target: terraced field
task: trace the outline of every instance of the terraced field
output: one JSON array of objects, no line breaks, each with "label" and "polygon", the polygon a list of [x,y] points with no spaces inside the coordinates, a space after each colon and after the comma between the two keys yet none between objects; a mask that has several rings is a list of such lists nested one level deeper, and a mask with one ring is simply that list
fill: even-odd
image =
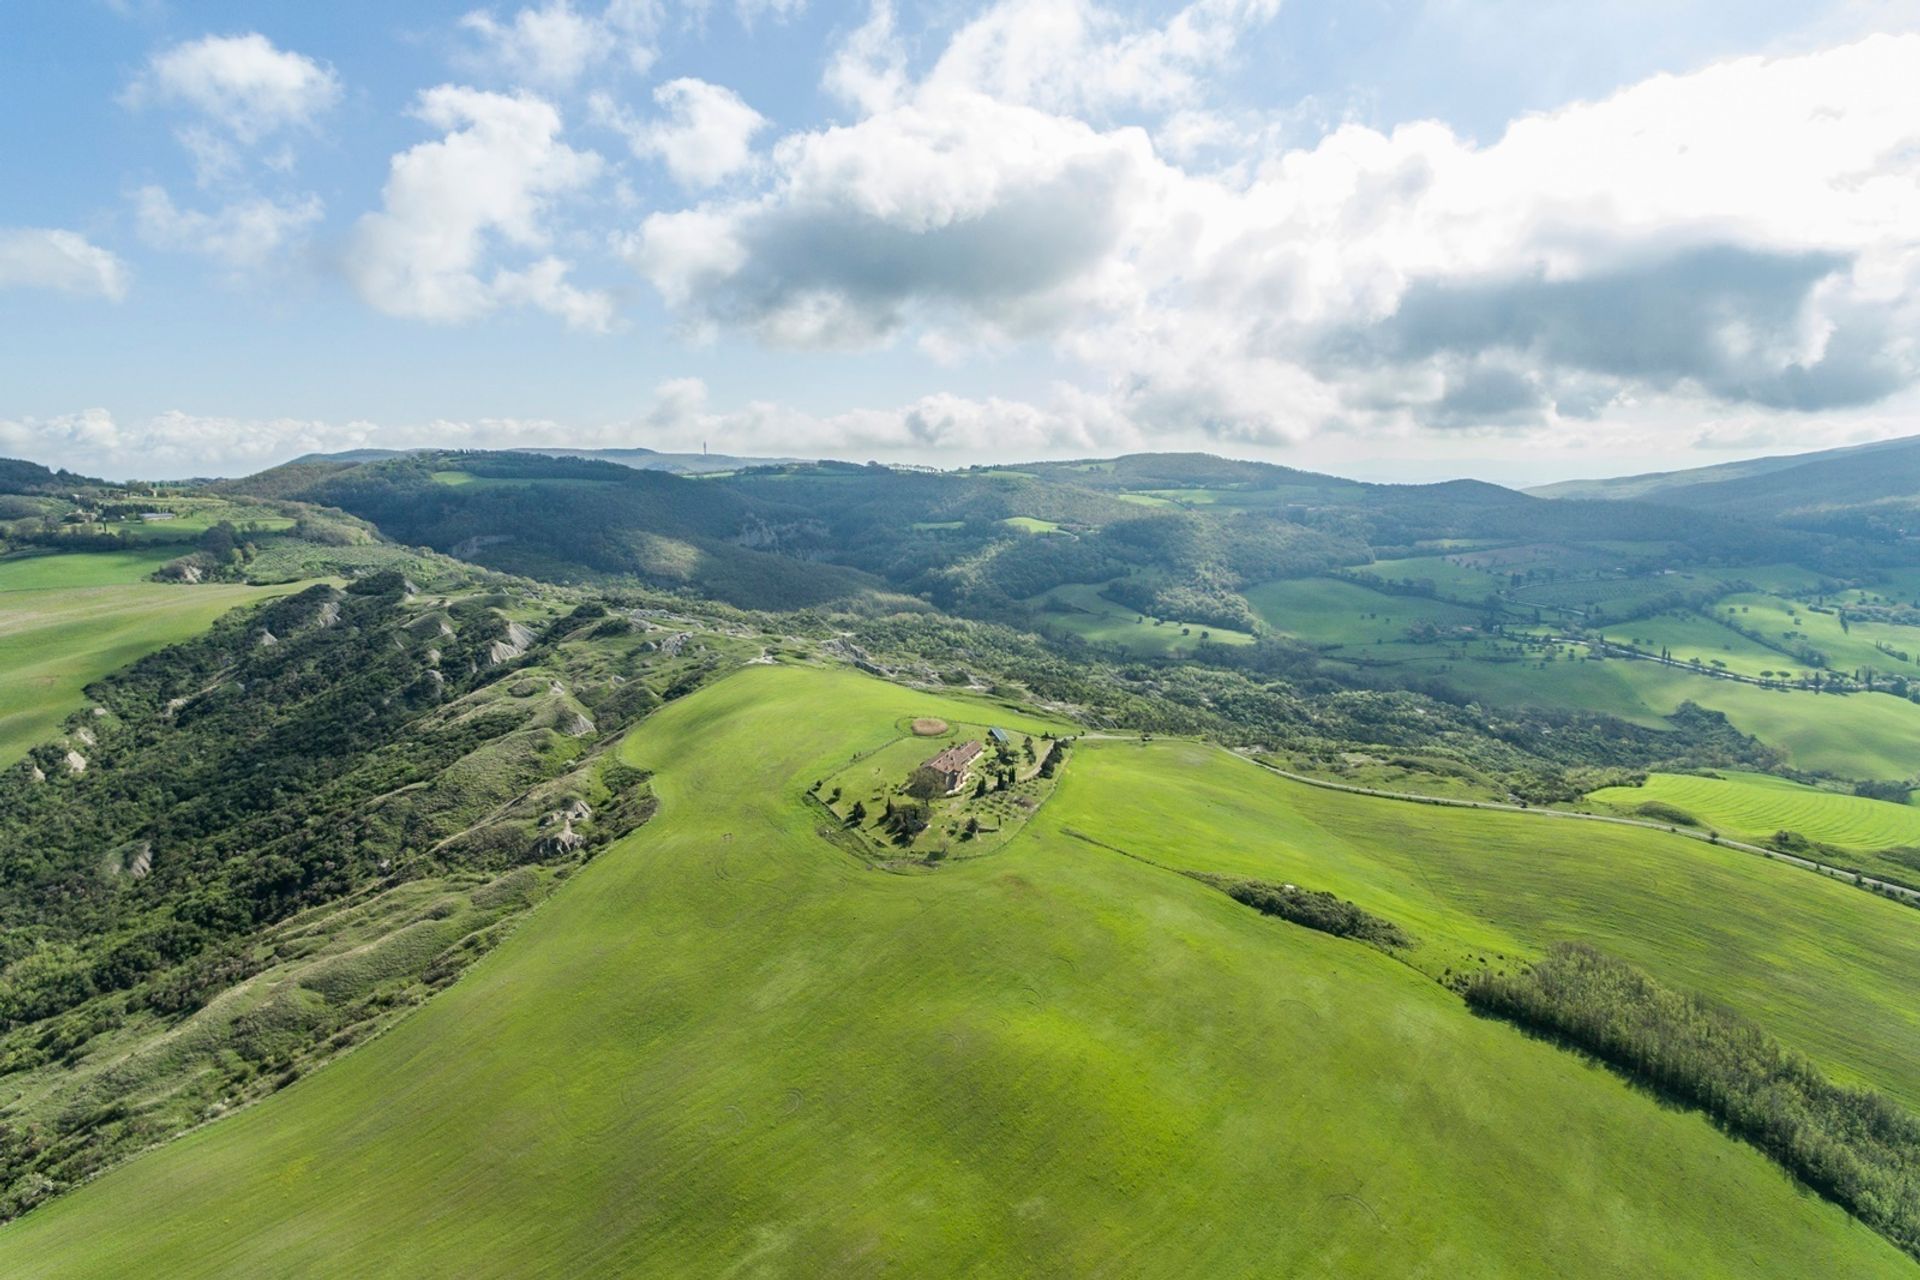
[{"label": "terraced field", "polygon": [[1706,826],[1738,838],[1761,841],[1785,829],[1819,842],[1857,850],[1920,849],[1920,808],[1817,789],[1769,775],[1746,773],[1704,776],[1657,773],[1649,776],[1644,786],[1609,788],[1591,793],[1590,800],[1622,812],[1631,812],[1643,803],[1658,802],[1686,811]]},{"label": "terraced field", "polygon": [[90,682],[155,650],[204,630],[213,620],[235,606],[298,589],[295,585],[267,588],[229,584],[188,585],[148,583],[142,579],[175,554],[158,548],[148,551],[67,554],[0,561],[0,733],[0,764],[11,762],[56,731],[64,718],[84,706],[83,690]]},{"label": "terraced field", "polygon": [[[759,666],[666,706],[624,743],[624,758],[653,772],[661,816],[595,860],[462,981],[391,1032],[325,1070],[0,1229],[0,1272],[16,1276],[374,1274],[873,1274],[1915,1276],[1915,1264],[1696,1115],[1662,1105],[1593,1064],[1468,1011],[1429,977],[1376,951],[1264,918],[1199,883],[1085,840],[1078,832],[1182,865],[1291,871],[1402,921],[1430,957],[1582,933],[1763,1014],[1785,1037],[1808,1042],[1797,1002],[1824,994],[1822,1059],[1913,1094],[1913,1012],[1885,975],[1914,972],[1910,946],[1886,941],[1893,905],[1749,858],[1634,830],[1542,841],[1542,818],[1435,811],[1296,788],[1208,747],[1089,743],[1026,833],[999,855],[925,876],[882,875],[820,839],[803,788],[916,716],[1038,727],[1003,709],[911,692],[843,672]],[[1778,935],[1786,901],[1805,918]]]}]

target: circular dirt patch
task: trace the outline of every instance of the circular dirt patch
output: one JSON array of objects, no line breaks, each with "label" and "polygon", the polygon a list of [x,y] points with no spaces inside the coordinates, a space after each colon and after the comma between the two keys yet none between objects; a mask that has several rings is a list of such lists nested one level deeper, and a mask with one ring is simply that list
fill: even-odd
[{"label": "circular dirt patch", "polygon": [[926,737],[937,736],[948,732],[949,726],[946,721],[935,718],[920,718],[913,721],[912,730],[915,735]]}]

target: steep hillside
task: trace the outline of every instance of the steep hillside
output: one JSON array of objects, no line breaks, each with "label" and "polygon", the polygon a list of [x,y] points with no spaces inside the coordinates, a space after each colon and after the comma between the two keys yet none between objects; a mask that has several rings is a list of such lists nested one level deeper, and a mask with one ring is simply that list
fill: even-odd
[{"label": "steep hillside", "polygon": [[[850,755],[894,739],[913,716],[1043,727],[1003,708],[921,694],[850,674],[759,666],[662,709],[621,747],[627,763],[653,772],[661,816],[595,861],[465,979],[383,1037],[255,1107],[132,1163],[0,1230],[0,1269],[19,1276],[97,1275],[138,1267],[177,1276],[324,1273],[981,1274],[1253,1275],[1328,1270],[1345,1275],[1916,1274],[1913,1263],[1693,1112],[1666,1106],[1602,1068],[1468,1010],[1438,983],[1378,950],[1263,917],[1211,887],[1071,834],[1123,793],[1153,788],[1152,755],[1106,746],[1069,765],[1059,793],[1004,853],[930,874],[880,875],[824,838],[806,789]],[[1213,858],[1262,856],[1263,839],[1178,803],[1123,838]],[[1425,909],[1404,924],[1437,940],[1444,923]],[[1297,856],[1324,875],[1335,865],[1304,845]]]}]

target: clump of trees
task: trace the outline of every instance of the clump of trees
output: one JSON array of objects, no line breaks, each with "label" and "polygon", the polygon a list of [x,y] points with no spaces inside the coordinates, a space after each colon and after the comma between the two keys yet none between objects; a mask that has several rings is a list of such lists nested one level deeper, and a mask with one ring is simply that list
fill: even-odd
[{"label": "clump of trees", "polygon": [[1465,981],[1464,995],[1475,1006],[1569,1041],[1665,1093],[1699,1106],[1910,1253],[1920,1256],[1920,1119],[1877,1092],[1835,1085],[1804,1057],[1786,1049],[1756,1025],[1695,995],[1668,990],[1631,966],[1582,944],[1555,945],[1546,959],[1517,974],[1476,973]]},{"label": "clump of trees", "polygon": [[910,844],[931,825],[931,810],[929,805],[923,801],[913,799],[898,801],[888,800],[881,826],[901,844]]},{"label": "clump of trees", "polygon": [[1265,914],[1326,933],[1391,949],[1411,945],[1412,939],[1395,924],[1329,892],[1305,889],[1295,885],[1193,872],[1185,873],[1228,894],[1232,898]]}]

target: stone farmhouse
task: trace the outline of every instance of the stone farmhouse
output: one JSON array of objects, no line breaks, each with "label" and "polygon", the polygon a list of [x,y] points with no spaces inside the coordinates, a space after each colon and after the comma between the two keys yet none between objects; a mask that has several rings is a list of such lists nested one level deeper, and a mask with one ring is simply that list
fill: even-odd
[{"label": "stone farmhouse", "polygon": [[983,750],[983,744],[976,740],[950,746],[925,762],[923,767],[934,772],[940,778],[944,791],[948,794],[956,793],[965,784],[971,765]]}]

